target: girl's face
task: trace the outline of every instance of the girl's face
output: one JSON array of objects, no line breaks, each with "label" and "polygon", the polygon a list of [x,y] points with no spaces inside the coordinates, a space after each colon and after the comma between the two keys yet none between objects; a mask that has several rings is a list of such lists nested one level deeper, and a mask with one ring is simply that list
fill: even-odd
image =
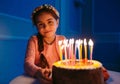
[{"label": "girl's face", "polygon": [[37,28],[39,33],[44,37],[51,37],[55,36],[56,31],[59,23],[59,20],[57,20],[49,13],[44,12],[40,14],[37,18]]}]

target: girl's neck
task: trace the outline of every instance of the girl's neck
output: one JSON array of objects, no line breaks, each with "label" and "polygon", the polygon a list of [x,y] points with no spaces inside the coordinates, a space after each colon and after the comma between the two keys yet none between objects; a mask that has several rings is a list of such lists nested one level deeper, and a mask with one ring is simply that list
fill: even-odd
[{"label": "girl's neck", "polygon": [[53,44],[56,38],[56,35],[52,36],[54,37],[48,37],[47,39],[47,37],[43,39],[44,42],[49,45]]}]

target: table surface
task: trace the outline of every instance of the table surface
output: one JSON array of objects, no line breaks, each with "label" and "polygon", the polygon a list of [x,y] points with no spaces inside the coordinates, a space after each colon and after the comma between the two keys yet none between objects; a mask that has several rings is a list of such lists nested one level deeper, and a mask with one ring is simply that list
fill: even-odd
[{"label": "table surface", "polygon": [[106,82],[106,84],[120,84],[120,72],[110,71],[108,71],[110,75],[110,77]]},{"label": "table surface", "polygon": [[[10,81],[10,84],[39,84],[38,80],[37,80],[34,78],[30,77],[26,75],[21,75],[17,77]],[[110,74],[110,78],[106,81],[106,84],[120,84],[120,72],[117,72],[108,70],[109,74]]]}]

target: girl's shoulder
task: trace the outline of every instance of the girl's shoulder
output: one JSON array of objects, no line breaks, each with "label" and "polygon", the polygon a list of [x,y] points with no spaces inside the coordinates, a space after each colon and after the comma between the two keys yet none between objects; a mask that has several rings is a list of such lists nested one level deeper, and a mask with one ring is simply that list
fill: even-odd
[{"label": "girl's shoulder", "polygon": [[62,40],[66,39],[66,37],[62,35],[56,35],[56,37],[58,40]]},{"label": "girl's shoulder", "polygon": [[37,41],[38,39],[37,40],[37,35],[32,35],[29,39],[29,41]]}]

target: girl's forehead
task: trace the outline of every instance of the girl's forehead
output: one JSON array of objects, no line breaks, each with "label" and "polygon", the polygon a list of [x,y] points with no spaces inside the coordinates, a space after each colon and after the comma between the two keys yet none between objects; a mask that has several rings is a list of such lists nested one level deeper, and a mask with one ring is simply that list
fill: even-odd
[{"label": "girl's forehead", "polygon": [[40,21],[45,21],[52,20],[56,19],[49,13],[41,13],[38,17],[37,19]]},{"label": "girl's forehead", "polygon": [[44,15],[53,15],[51,13],[47,12],[41,12],[39,15],[39,16]]}]

